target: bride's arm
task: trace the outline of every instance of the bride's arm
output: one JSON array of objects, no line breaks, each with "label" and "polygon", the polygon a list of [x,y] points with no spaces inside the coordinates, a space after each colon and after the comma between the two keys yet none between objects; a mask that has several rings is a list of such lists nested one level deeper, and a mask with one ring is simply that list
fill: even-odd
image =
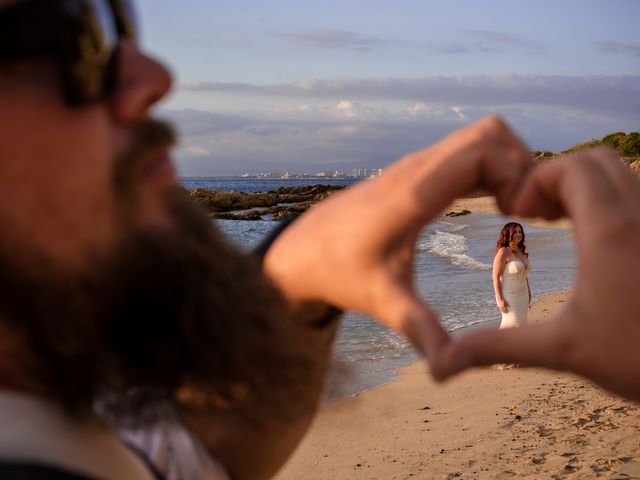
[{"label": "bride's arm", "polygon": [[502,313],[508,313],[508,304],[504,298],[502,292],[502,286],[501,277],[504,270],[505,264],[506,249],[503,247],[498,250],[494,258],[492,273],[493,285],[495,293],[496,302],[499,308]]}]

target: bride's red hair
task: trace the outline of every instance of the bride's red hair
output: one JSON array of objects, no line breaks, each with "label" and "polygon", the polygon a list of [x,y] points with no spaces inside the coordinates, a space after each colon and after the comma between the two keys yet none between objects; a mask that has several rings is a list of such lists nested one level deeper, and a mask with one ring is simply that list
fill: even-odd
[{"label": "bride's red hair", "polygon": [[494,257],[501,247],[508,247],[512,236],[515,229],[519,226],[522,233],[522,238],[518,245],[518,246],[524,254],[528,256],[528,253],[526,252],[525,239],[525,234],[522,225],[516,222],[509,222],[503,226],[496,244],[496,248],[494,253]]}]

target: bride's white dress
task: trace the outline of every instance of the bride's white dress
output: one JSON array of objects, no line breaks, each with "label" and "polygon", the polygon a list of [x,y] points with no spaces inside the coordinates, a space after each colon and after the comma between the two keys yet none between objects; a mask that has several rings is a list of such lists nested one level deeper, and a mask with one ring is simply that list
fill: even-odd
[{"label": "bride's white dress", "polygon": [[508,304],[508,313],[503,313],[501,322],[500,329],[524,326],[527,324],[527,319],[529,300],[527,281],[527,275],[531,267],[530,261],[526,267],[521,260],[510,260],[505,266],[501,279],[502,293],[504,298]]}]

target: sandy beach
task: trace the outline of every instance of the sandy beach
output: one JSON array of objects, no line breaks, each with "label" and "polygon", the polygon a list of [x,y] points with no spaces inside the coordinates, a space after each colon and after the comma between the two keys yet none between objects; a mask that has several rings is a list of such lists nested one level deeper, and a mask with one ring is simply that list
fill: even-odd
[{"label": "sandy beach", "polygon": [[[621,399],[573,375],[537,369],[498,370],[493,368],[475,369],[439,386],[430,379],[424,361],[402,369],[400,380],[357,396],[336,401],[322,407],[304,441],[278,476],[278,480],[321,479],[325,480],[358,479],[457,479],[531,478],[580,479],[602,477],[612,479],[640,478],[640,405]],[[531,322],[548,320],[566,303],[569,291],[542,296],[533,305],[530,315]]]},{"label": "sandy beach", "polygon": [[[444,211],[445,213],[450,212],[459,212],[463,210],[467,210],[473,213],[494,214],[501,214],[493,196],[481,196],[479,197],[460,198],[451,203]],[[572,229],[572,222],[567,219],[561,219],[554,221],[549,221],[541,219],[532,222],[533,226],[541,228],[553,228]]]}]

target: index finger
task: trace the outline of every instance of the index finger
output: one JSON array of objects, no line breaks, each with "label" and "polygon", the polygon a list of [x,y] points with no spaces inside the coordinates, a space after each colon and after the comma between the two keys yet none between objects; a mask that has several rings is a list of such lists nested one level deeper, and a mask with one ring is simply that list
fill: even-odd
[{"label": "index finger", "polygon": [[632,206],[637,200],[628,196],[629,184],[626,178],[624,188],[620,179],[632,173],[626,172],[621,173],[616,169],[612,169],[602,162],[615,160],[608,156],[585,154],[550,162],[532,170],[523,183],[514,203],[514,213],[526,217],[541,216],[548,219],[552,219],[567,215],[574,220],[577,243],[591,240],[602,241],[601,234],[608,235],[619,225],[627,229]]}]

